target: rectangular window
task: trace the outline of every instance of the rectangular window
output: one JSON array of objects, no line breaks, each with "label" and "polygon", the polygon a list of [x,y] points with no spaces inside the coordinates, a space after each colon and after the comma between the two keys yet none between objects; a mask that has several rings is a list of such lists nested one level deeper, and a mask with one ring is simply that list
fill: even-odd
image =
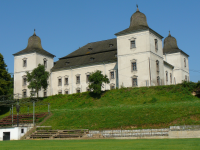
[{"label": "rectangular window", "polygon": [[77,93],[80,93],[80,89],[77,89]]},{"label": "rectangular window", "polygon": [[136,62],[132,62],[132,71],[136,71],[137,69]]},{"label": "rectangular window", "polygon": [[172,85],[172,73],[170,73],[170,82]]},{"label": "rectangular window", "polygon": [[186,67],[186,58],[184,58],[184,67]]},{"label": "rectangular window", "polygon": [[110,72],[110,78],[113,79],[114,79],[114,71]]},{"label": "rectangular window", "polygon": [[157,80],[157,85],[160,85],[160,77],[158,75]]},{"label": "rectangular window", "polygon": [[185,75],[185,81],[187,81],[187,75]]},{"label": "rectangular window", "polygon": [[86,75],[86,82],[89,82],[89,79],[90,75]]},{"label": "rectangular window", "polygon": [[80,76],[76,76],[76,84],[80,84]]},{"label": "rectangular window", "polygon": [[115,87],[114,85],[111,85],[110,89],[111,87],[111,90],[116,88]]},{"label": "rectangular window", "polygon": [[158,41],[159,40],[155,39],[155,49],[157,52],[158,48]]},{"label": "rectangular window", "polygon": [[135,40],[132,40],[131,43],[131,48],[136,48]]},{"label": "rectangular window", "polygon": [[62,91],[59,91],[58,94],[62,94]]},{"label": "rectangular window", "polygon": [[160,61],[156,60],[156,71],[159,72],[159,62]]},{"label": "rectangular window", "polygon": [[65,91],[65,94],[69,94],[68,91]]},{"label": "rectangular window", "polygon": [[62,86],[62,79],[58,79],[58,86]]},{"label": "rectangular window", "polygon": [[27,93],[26,90],[23,90],[23,98],[26,98],[27,97]]},{"label": "rectangular window", "polygon": [[65,78],[65,85],[68,85],[68,78]]},{"label": "rectangular window", "polygon": [[132,81],[132,86],[135,87],[137,86],[137,78],[133,78]]},{"label": "rectangular window", "polygon": [[44,60],[44,67],[47,68],[47,62],[48,61]]},{"label": "rectangular window", "polygon": [[24,133],[24,129],[21,129],[21,133]]},{"label": "rectangular window", "polygon": [[44,91],[44,97],[47,97],[47,93],[48,92]]},{"label": "rectangular window", "polygon": [[25,78],[23,78],[23,85],[25,86],[27,83],[27,79]]},{"label": "rectangular window", "polygon": [[166,72],[166,82],[168,82],[168,72]]},{"label": "rectangular window", "polygon": [[27,60],[23,60],[23,67],[27,67]]}]

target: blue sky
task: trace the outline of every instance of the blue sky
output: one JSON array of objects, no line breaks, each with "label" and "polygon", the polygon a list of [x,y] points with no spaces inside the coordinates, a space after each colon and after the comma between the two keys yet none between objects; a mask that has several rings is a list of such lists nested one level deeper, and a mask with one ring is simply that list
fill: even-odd
[{"label": "blue sky", "polygon": [[5,1],[1,0],[0,5],[0,50],[8,67],[8,71],[13,74],[14,70],[14,58],[13,54],[26,48],[28,39],[33,33],[34,28],[36,29],[36,33],[41,39],[43,48],[56,56],[55,61],[88,43],[98,41],[114,38],[116,37],[114,34],[129,27],[131,15],[136,11],[136,4],[139,4],[139,10],[146,15],[148,26],[166,38],[170,29],[171,35],[176,38],[179,48],[191,56],[189,57],[190,77],[190,81],[197,82],[200,78],[200,50],[199,46],[200,24],[200,1],[196,0],[170,0],[166,1],[156,0],[56,0],[17,0],[7,0]]}]

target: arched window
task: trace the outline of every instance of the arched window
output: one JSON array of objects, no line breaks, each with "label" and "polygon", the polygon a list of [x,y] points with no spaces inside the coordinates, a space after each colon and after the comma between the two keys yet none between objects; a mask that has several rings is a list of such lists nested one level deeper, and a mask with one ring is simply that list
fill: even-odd
[{"label": "arched window", "polygon": [[172,73],[170,73],[170,82],[172,85]]},{"label": "arched window", "polygon": [[157,80],[157,85],[160,85],[160,77],[158,75]]},{"label": "arched window", "polygon": [[43,59],[44,65],[44,67],[47,68],[47,59],[45,58]]},{"label": "arched window", "polygon": [[159,62],[160,61],[156,60],[156,71],[159,72]]}]

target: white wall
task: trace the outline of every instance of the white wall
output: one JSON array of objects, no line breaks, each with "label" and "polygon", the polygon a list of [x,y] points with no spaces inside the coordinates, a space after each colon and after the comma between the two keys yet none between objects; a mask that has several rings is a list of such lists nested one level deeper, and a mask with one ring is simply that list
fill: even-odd
[{"label": "white wall", "polygon": [[[9,128],[0,128],[0,141],[3,141],[3,132],[10,132],[10,140],[18,140],[28,132],[26,131],[28,131],[32,128],[30,127],[11,127]],[[24,129],[24,133],[21,133],[21,129]]]},{"label": "white wall", "polygon": [[[105,63],[90,65],[92,66],[83,66],[75,68],[65,70],[53,72],[51,74],[51,95],[59,94],[57,93],[62,90],[62,94],[65,94],[65,90],[67,90],[69,94],[76,93],[77,88],[81,88],[80,89],[81,92],[85,92],[87,90],[88,84],[86,81],[86,75],[95,71],[98,70],[102,71],[102,74],[107,75],[110,80],[110,72],[110,71],[114,71],[115,77],[114,79],[111,79],[109,84],[106,84],[102,90],[109,90],[110,88],[110,84],[113,84],[114,84],[116,88],[117,84],[117,81],[116,83],[117,78],[116,75],[117,67],[116,62],[112,63],[108,63],[104,64]],[[80,75],[80,84],[76,84],[76,75]],[[60,87],[58,84],[58,79],[61,78],[62,80],[62,84]],[[65,85],[65,77],[68,77],[68,85]]]},{"label": "white wall", "polygon": [[[28,83],[24,87],[23,82],[23,76],[26,75],[26,72],[30,72],[40,64],[44,65],[44,58],[48,59],[47,60],[47,66],[46,71],[49,71],[50,73],[50,70],[53,66],[53,58],[51,57],[46,56],[36,53],[30,53],[32,54],[28,54],[17,56],[14,57],[14,94],[18,94],[16,93],[22,94],[22,90],[25,89],[27,90],[27,96],[30,96],[30,90],[28,88]],[[27,62],[27,66],[25,67],[23,67],[23,59],[26,58]],[[39,96],[43,96],[43,91],[42,89],[39,93]],[[47,90],[47,94],[49,95],[50,93],[51,92]],[[21,94],[20,96],[22,96]]]}]

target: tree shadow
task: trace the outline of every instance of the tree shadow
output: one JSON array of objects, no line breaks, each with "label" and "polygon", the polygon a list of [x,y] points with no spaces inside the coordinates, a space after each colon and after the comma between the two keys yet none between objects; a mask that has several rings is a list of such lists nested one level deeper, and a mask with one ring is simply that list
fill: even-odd
[{"label": "tree shadow", "polygon": [[6,113],[10,111],[10,107],[0,106],[0,115],[6,114]]},{"label": "tree shadow", "polygon": [[93,97],[95,99],[100,99],[106,92],[107,91],[103,91],[99,94],[96,94],[92,92],[89,92],[90,97]]}]

